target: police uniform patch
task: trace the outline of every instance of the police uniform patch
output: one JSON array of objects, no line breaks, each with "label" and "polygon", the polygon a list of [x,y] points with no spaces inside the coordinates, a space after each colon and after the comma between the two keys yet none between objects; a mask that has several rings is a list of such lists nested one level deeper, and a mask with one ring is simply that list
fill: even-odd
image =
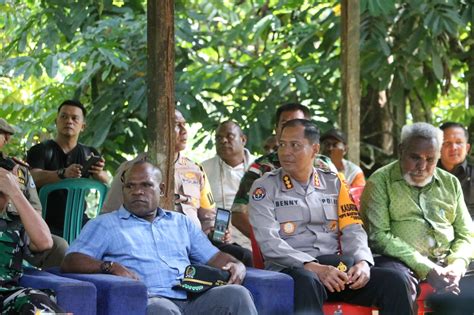
[{"label": "police uniform patch", "polygon": [[195,268],[192,266],[188,266],[190,267],[186,268],[185,273],[185,277],[189,278],[193,278],[196,272]]},{"label": "police uniform patch", "polygon": [[188,172],[183,175],[188,179],[196,179],[196,174],[195,174],[191,172]]},{"label": "police uniform patch", "polygon": [[287,175],[285,175],[282,177],[283,183],[286,189],[292,189],[294,187],[292,183],[291,178]]},{"label": "police uniform patch", "polygon": [[284,222],[286,223],[282,223],[281,226],[282,231],[286,234],[293,234],[295,232],[296,228],[296,224],[293,222]]},{"label": "police uniform patch", "polygon": [[18,168],[18,182],[22,185],[26,186],[26,177],[24,171],[20,168]]},{"label": "police uniform patch", "polygon": [[254,191],[252,195],[252,199],[256,201],[259,201],[265,198],[266,194],[266,192],[264,188],[262,187],[257,187]]}]

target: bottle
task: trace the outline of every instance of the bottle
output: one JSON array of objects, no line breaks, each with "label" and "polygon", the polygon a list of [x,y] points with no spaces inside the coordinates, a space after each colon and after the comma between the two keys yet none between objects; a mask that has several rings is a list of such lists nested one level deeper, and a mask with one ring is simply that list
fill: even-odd
[{"label": "bottle", "polygon": [[343,313],[341,305],[339,305],[338,304],[337,309],[333,314],[334,315],[343,315]]}]

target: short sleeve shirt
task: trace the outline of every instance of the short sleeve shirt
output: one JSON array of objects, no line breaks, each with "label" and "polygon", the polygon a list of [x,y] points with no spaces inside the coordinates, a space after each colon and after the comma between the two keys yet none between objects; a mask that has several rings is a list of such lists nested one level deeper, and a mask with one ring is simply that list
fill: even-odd
[{"label": "short sleeve shirt", "polygon": [[[30,148],[27,154],[27,161],[32,169],[39,169],[52,171],[67,167],[72,164],[79,164],[83,165],[91,153],[95,155],[100,155],[96,149],[78,143],[76,147],[66,154],[58,144],[52,140],[47,140]],[[48,197],[48,205],[45,220],[51,228],[53,233],[62,235],[65,214],[64,211],[65,208],[67,195],[65,191],[58,191],[51,193]],[[83,177],[89,177],[89,173],[81,175]]]},{"label": "short sleeve shirt", "polygon": [[197,264],[205,264],[219,251],[210,242],[206,236],[189,218],[179,213],[158,209],[157,216],[153,222],[149,222],[130,213],[122,206],[119,210],[104,214],[88,222],[79,236],[68,249],[67,253],[77,252],[88,255],[99,260],[107,260],[119,263],[138,274],[140,278],[147,286],[149,296],[161,296],[169,298],[186,299],[186,292],[172,289],[183,277],[186,266],[192,263]]}]

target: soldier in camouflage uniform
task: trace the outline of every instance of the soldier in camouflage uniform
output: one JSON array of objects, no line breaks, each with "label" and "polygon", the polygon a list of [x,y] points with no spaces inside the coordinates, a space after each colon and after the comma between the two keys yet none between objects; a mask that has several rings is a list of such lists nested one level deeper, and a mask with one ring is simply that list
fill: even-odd
[{"label": "soldier in camouflage uniform", "polygon": [[[31,205],[39,213],[40,217],[42,213],[42,208],[34,181],[32,175],[30,174],[28,165],[24,162],[15,158],[10,158],[1,151],[15,131],[13,127],[7,123],[4,119],[0,118],[0,134],[2,135],[0,141],[0,161],[9,164],[8,168],[12,169],[16,166],[16,174],[18,178],[18,183],[22,192]],[[59,236],[53,235],[53,248],[49,250],[39,253],[35,253],[27,257],[28,262],[33,265],[40,268],[46,268],[60,265],[68,247],[67,242]],[[14,205],[10,203],[8,207],[11,207],[10,212],[16,212]]]},{"label": "soldier in camouflage uniform", "polygon": [[[29,202],[22,190],[35,189],[34,182],[28,180],[28,171],[13,160],[2,155],[0,157],[0,250],[1,254],[0,259],[0,301],[2,305],[2,314],[34,314],[39,310],[55,313],[63,311],[55,304],[53,292],[20,287],[19,282],[22,275],[22,260],[30,254],[30,249],[34,251],[43,251],[51,248],[53,242],[48,227],[40,215]],[[8,141],[10,136],[15,131],[4,120],[0,118],[0,148]]]},{"label": "soldier in camouflage uniform", "polygon": [[22,260],[29,252],[27,244],[28,238],[23,227],[19,216],[12,213],[7,210],[1,212],[0,219],[0,251],[2,254],[0,257],[0,300],[2,303],[2,314],[36,314],[36,310],[42,310],[53,313],[56,312],[61,312],[61,310],[55,303],[55,296],[50,290],[39,290],[28,288],[19,287],[19,281],[22,275]]}]

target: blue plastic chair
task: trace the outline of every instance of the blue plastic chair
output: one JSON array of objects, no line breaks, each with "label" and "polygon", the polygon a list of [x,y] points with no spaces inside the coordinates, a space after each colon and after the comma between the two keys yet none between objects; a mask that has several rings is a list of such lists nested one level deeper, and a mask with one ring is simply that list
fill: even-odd
[{"label": "blue plastic chair", "polygon": [[[113,314],[116,315],[142,315],[146,314],[147,299],[147,289],[144,282],[118,276],[102,274],[87,274],[61,273],[58,267],[55,267],[47,270],[62,277],[66,277],[92,283],[96,286],[97,292],[97,315],[104,315]],[[282,273],[251,268],[247,268],[247,272],[243,284],[252,294],[259,315],[289,315],[293,314],[294,304],[294,283],[292,278],[288,275]]]},{"label": "blue plastic chair", "polygon": [[88,196],[89,192],[95,192],[99,194],[98,201],[89,213],[92,218],[99,214],[101,208],[108,189],[106,185],[98,181],[84,178],[79,178],[77,179],[65,179],[53,184],[47,184],[40,189],[39,196],[43,209],[42,214],[43,218],[46,218],[48,196],[51,192],[59,190],[67,190],[67,195],[63,233],[63,238],[70,243],[79,235],[83,225],[83,218],[86,202],[86,196]]},{"label": "blue plastic chair", "polygon": [[95,315],[97,312],[96,308],[97,300],[97,290],[94,284],[89,282],[77,280],[56,275],[40,270],[29,268],[25,268],[24,273],[20,280],[20,286],[38,289],[50,289],[54,291],[56,295],[58,305],[62,307],[68,314],[81,315]]}]

